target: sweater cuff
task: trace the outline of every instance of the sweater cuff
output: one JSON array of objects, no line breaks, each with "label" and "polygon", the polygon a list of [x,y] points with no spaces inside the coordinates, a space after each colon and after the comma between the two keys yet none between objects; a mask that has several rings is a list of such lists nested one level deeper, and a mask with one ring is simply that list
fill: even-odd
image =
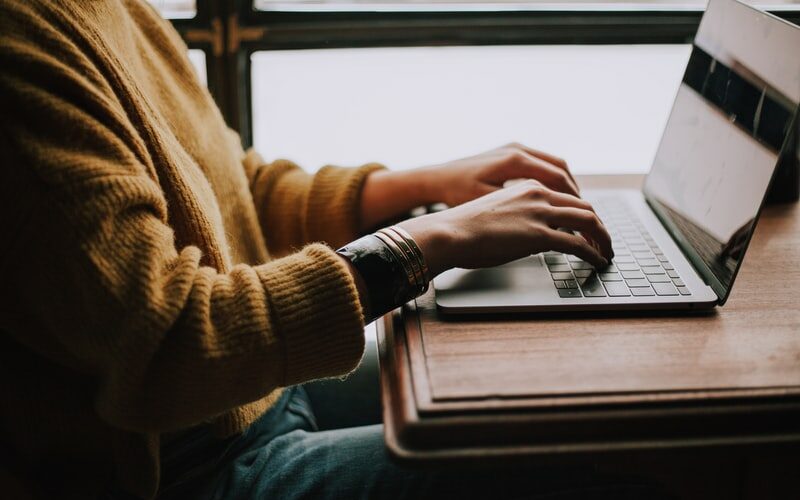
[{"label": "sweater cuff", "polygon": [[313,244],[305,247],[302,251],[258,268],[258,272],[270,298],[275,331],[281,332],[285,355],[284,387],[320,378],[344,375],[353,370],[359,363],[364,351],[364,318],[355,283],[344,262],[329,248],[321,244]]},{"label": "sweater cuff", "polygon": [[361,193],[367,176],[371,173],[386,168],[379,164],[371,163],[358,168],[346,168],[330,166],[323,167],[320,171],[315,174],[307,202],[307,223],[309,239],[313,241],[323,241],[328,242],[333,246],[338,246],[355,238],[359,234]]}]

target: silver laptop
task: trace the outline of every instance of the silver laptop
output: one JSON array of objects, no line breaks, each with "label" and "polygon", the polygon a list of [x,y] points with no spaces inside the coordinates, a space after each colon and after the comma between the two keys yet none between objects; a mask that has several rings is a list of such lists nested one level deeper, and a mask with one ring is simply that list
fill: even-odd
[{"label": "silver laptop", "polygon": [[573,256],[553,252],[535,255],[495,268],[475,270],[452,269],[434,280],[437,307],[445,313],[472,313],[530,311],[642,309],[707,309],[726,302],[745,253],[782,150],[796,132],[800,86],[800,28],[734,0],[711,0],[700,24],[686,70],[652,166],[641,191],[620,190],[584,192],[608,228],[614,243],[615,258],[608,268],[597,269]]}]

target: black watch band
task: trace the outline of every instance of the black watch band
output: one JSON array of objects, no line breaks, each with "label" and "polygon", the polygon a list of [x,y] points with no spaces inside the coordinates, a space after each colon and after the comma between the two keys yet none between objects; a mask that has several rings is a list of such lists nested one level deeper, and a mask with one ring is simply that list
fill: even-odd
[{"label": "black watch band", "polygon": [[336,253],[348,259],[361,277],[367,289],[368,310],[371,317],[364,319],[368,323],[418,296],[419,289],[409,282],[406,271],[402,263],[395,254],[380,238],[371,234],[354,241],[339,249]]}]

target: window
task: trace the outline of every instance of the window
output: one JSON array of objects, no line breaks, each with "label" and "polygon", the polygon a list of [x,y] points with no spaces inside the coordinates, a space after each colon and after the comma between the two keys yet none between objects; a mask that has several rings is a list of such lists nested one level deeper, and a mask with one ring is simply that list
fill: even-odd
[{"label": "window", "polygon": [[515,140],[564,156],[576,173],[639,173],[648,171],[689,54],[689,45],[589,46],[552,46],[437,47],[284,51],[262,51],[252,55],[254,145],[264,156],[290,158],[311,171],[328,162],[343,165],[356,165],[370,161],[382,161],[395,170],[430,164],[473,154]]},{"label": "window", "polygon": [[[255,9],[269,11],[325,12],[338,11],[469,11],[528,10],[557,10],[561,9],[580,10],[595,8],[607,10],[660,10],[703,9],[707,0],[613,0],[609,1],[587,0],[254,0]],[[798,3],[798,0],[765,0],[751,3],[767,10],[779,10]]]},{"label": "window", "polygon": [[[230,125],[239,130],[246,145],[255,144],[268,156],[293,156],[310,169],[327,161],[349,164],[376,158],[401,168],[467,153],[513,138],[565,153],[578,171],[635,171],[648,164],[684,63],[685,45],[693,39],[705,0],[149,0],[169,17],[194,51],[190,54],[202,78],[204,66],[207,83]],[[509,91],[494,90],[503,97],[525,102],[519,111],[491,112],[494,98],[484,73],[498,67],[497,57],[519,67],[512,70],[519,83]],[[796,23],[800,21],[800,0],[752,0],[756,4]],[[384,74],[392,73],[386,60],[401,65],[396,81],[364,86],[371,76],[363,73],[363,64],[384,64]],[[484,78],[468,79],[460,88],[464,95],[448,94],[443,82],[472,69]],[[555,68],[565,76],[565,84],[537,80],[533,65]],[[615,151],[619,137],[637,133],[636,150]],[[430,117],[413,128],[402,124],[412,110]],[[484,120],[463,121],[466,98]],[[335,79],[325,77],[332,62],[350,68]],[[412,77],[427,66],[438,76],[432,81]],[[585,77],[579,90],[581,69],[595,64],[591,81]],[[374,96],[386,96],[389,87],[400,97],[378,104]],[[455,131],[431,141],[435,125]],[[628,107],[603,95],[629,96]],[[364,125],[373,121],[383,125],[386,135]],[[544,110],[527,123],[523,122],[536,106]],[[571,67],[559,67],[556,56],[575,63]],[[332,123],[334,115],[340,117],[334,130],[317,124]],[[412,138],[428,139],[424,145],[411,145]],[[617,140],[613,134],[609,122],[620,128]],[[557,101],[569,110],[556,112]],[[584,112],[580,118],[572,111],[579,107]],[[532,89],[525,100],[526,86]],[[646,64],[652,70],[637,69]]]},{"label": "window", "polygon": [[163,16],[168,19],[190,19],[196,16],[196,0],[147,0],[155,7],[156,7]]}]

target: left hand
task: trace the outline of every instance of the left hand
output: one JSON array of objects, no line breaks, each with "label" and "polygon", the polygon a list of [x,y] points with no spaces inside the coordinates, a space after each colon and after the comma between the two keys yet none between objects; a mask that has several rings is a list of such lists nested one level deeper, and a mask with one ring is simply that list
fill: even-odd
[{"label": "left hand", "polygon": [[401,171],[381,171],[371,174],[365,182],[362,194],[359,230],[363,232],[372,229],[378,224],[405,213],[418,206],[444,203],[452,207],[462,204],[502,188],[506,182],[518,179],[534,179],[551,190],[575,196],[579,195],[577,185],[564,160],[554,156],[516,143],[508,145],[474,156],[433,166]]},{"label": "left hand", "polygon": [[436,195],[436,200],[453,207],[500,189],[508,181],[519,179],[534,179],[554,191],[579,196],[579,189],[565,161],[555,156],[515,143],[513,143],[478,155],[424,168],[416,172],[420,181],[425,183],[425,190]]}]

